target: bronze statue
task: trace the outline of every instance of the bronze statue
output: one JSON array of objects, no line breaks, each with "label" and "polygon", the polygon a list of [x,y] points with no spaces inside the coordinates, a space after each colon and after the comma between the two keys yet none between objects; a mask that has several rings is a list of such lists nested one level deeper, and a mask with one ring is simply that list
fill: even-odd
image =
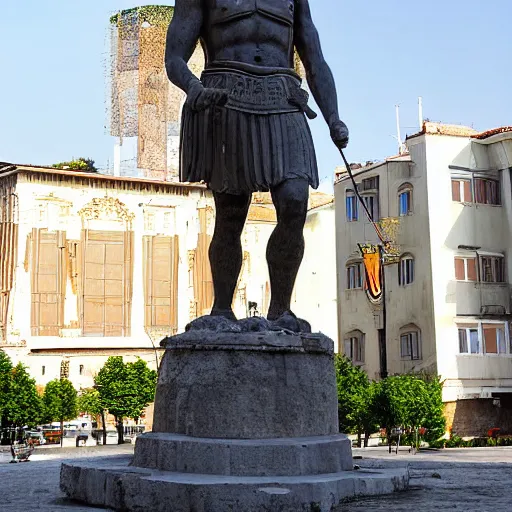
[{"label": "bronze statue", "polygon": [[[342,149],[348,144],[348,128],[339,118],[336,90],[332,74],[323,56],[317,31],[313,23],[308,0],[176,0],[174,16],[168,31],[166,53],[166,69],[170,80],[188,94],[182,113],[180,172],[180,180],[190,182],[204,181],[213,192],[216,208],[215,230],[209,252],[215,298],[211,315],[235,319],[231,305],[242,262],[241,234],[245,223],[253,191],[270,191],[277,213],[277,225],[269,241],[267,253],[271,287],[271,301],[267,318],[299,331],[302,325],[290,310],[291,295],[304,250],[303,229],[307,212],[309,185],[317,189],[319,182],[315,151],[306,118],[315,116],[307,105],[308,95],[301,87],[301,78],[294,70],[294,51],[295,47],[305,67],[309,87],[330,129],[332,140]],[[206,67],[199,81],[186,66],[199,40],[205,53]]]}]

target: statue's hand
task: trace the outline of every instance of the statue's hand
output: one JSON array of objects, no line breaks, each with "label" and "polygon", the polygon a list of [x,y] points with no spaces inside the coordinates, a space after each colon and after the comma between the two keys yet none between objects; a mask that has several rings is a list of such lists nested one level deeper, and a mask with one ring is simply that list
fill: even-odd
[{"label": "statue's hand", "polygon": [[349,131],[345,123],[338,119],[332,123],[331,123],[330,127],[330,131],[331,137],[335,145],[340,149],[347,147],[349,140]]},{"label": "statue's hand", "polygon": [[213,105],[224,105],[228,99],[228,91],[222,89],[206,88],[198,81],[188,92],[186,103],[193,111],[202,111]]}]

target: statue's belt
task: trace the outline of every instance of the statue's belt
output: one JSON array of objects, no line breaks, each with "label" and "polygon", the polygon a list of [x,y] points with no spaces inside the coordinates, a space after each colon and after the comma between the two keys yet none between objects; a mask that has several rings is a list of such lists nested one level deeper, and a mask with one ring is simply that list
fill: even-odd
[{"label": "statue's belt", "polygon": [[317,116],[308,106],[309,94],[302,88],[300,79],[289,73],[277,73],[266,76],[260,76],[241,71],[229,69],[207,69],[202,73],[201,81],[205,87],[223,89],[229,91],[228,100],[224,107],[253,114],[275,114],[297,112],[303,111],[311,120]]}]

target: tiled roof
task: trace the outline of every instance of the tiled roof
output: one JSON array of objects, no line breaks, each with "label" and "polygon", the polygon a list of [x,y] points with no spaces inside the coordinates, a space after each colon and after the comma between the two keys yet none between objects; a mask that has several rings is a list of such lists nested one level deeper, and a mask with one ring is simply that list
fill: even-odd
[{"label": "tiled roof", "polygon": [[503,126],[505,127],[501,127],[485,131],[472,136],[472,138],[481,140],[496,135],[503,133],[512,132],[512,126]]},{"label": "tiled roof", "polygon": [[[310,193],[308,209],[318,208],[319,206],[323,206],[331,203],[335,200],[333,195],[313,190]],[[253,194],[252,203],[254,205],[273,205],[270,193],[266,192],[257,192]]]},{"label": "tiled roof", "polygon": [[67,169],[58,169],[50,167],[31,165],[27,165],[0,163],[0,177],[20,173],[49,174],[87,179],[92,180],[100,180],[116,182],[150,183],[165,186],[194,189],[206,189],[205,185],[201,184],[174,182],[142,178],[123,176],[116,176],[104,174],[97,172],[84,172]]},{"label": "tiled roof", "polygon": [[276,213],[274,207],[267,206],[263,206],[252,204],[250,207],[248,215],[248,221],[259,222],[263,222],[276,223],[277,221]]},{"label": "tiled roof", "polygon": [[438,123],[427,121],[425,121],[423,125],[423,129],[419,132],[406,137],[409,139],[423,135],[427,134],[430,135],[438,135],[462,137],[471,137],[478,134],[478,132],[472,128],[465,126],[461,125],[457,125]]}]

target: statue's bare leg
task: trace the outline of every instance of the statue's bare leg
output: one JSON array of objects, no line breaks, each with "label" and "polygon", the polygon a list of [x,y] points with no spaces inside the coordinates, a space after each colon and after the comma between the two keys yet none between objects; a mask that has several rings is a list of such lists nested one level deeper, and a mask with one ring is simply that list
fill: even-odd
[{"label": "statue's bare leg", "polygon": [[214,304],[211,314],[223,316],[232,320],[236,319],[232,310],[233,297],[243,261],[241,237],[251,201],[251,195],[236,195],[220,193],[214,193],[214,197],[216,209],[216,216],[214,233],[209,250],[209,256],[212,274],[214,290]]},{"label": "statue's bare leg", "polygon": [[290,309],[291,298],[296,278],[304,253],[304,243],[303,230],[307,213],[309,190],[309,184],[307,180],[301,179],[289,179],[271,190],[272,197],[277,213],[277,225],[270,238],[267,249],[267,260],[269,269],[271,289],[271,301],[267,317],[270,320],[275,320]]}]

